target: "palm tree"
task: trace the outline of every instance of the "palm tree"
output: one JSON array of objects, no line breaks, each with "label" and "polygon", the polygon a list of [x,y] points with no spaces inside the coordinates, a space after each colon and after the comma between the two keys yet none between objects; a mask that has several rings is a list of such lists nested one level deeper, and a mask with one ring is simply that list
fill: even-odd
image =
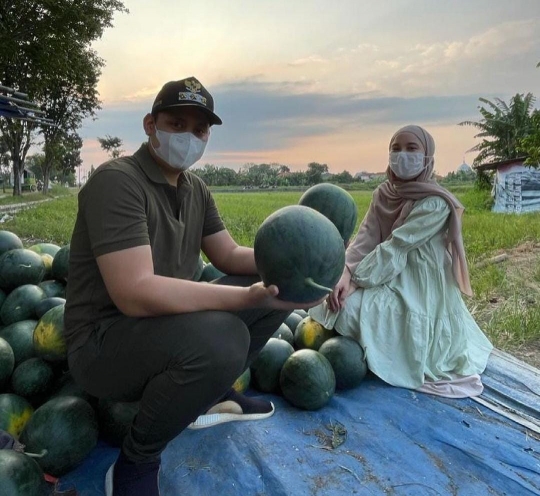
[{"label": "palm tree", "polygon": [[470,152],[479,152],[473,163],[477,165],[490,161],[495,162],[520,157],[520,142],[531,133],[533,128],[532,115],[534,108],[535,97],[530,92],[525,95],[517,94],[511,98],[509,105],[497,97],[494,102],[484,98],[478,99],[485,105],[477,107],[483,118],[479,121],[465,121],[458,124],[462,126],[473,126],[480,131],[475,137],[483,140],[468,151]]}]

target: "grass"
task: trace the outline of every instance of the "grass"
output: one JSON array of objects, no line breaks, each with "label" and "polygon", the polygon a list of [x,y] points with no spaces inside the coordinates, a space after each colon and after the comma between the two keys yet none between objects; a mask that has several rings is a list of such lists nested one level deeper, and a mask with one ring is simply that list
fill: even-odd
[{"label": "grass", "polygon": [[[479,193],[470,188],[465,188],[457,195],[467,209],[463,221],[463,234],[469,262],[473,288],[475,296],[465,301],[478,322],[496,346],[509,351],[516,349],[531,340],[540,339],[540,214],[509,215],[492,213],[485,208],[490,202],[489,193]],[[303,192],[299,191],[230,192],[215,192],[214,196],[226,226],[239,244],[252,246],[257,229],[264,219],[274,211],[286,205],[296,204]],[[30,209],[19,212],[13,219],[3,224],[2,229],[10,230],[27,240],[52,242],[62,245],[69,243],[76,216],[77,200],[73,192],[64,192],[63,196]],[[500,264],[478,267],[477,263],[500,252],[524,245],[532,247],[523,251],[526,257]],[[371,192],[361,191],[350,191],[358,206],[358,225],[367,211],[371,198]],[[35,195],[26,194],[25,198],[31,198]],[[40,200],[44,195],[37,194]]]}]

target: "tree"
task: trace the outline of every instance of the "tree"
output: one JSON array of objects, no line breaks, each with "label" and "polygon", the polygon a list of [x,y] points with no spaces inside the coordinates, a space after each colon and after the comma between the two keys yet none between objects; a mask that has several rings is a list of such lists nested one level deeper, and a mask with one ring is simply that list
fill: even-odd
[{"label": "tree", "polygon": [[348,184],[353,182],[354,180],[351,174],[347,171],[343,171],[343,172],[333,175],[332,179],[338,183],[343,184]]},{"label": "tree", "polygon": [[4,194],[6,191],[6,184],[10,178],[11,164],[11,157],[8,144],[3,135],[0,135],[0,170],[2,177],[2,188]]},{"label": "tree", "polygon": [[118,137],[115,137],[107,134],[104,138],[97,137],[99,142],[102,149],[107,152],[109,156],[113,159],[119,158],[125,151],[121,149],[123,145],[123,140]]},{"label": "tree", "polygon": [[322,175],[328,172],[328,166],[325,164],[321,164],[313,162],[308,165],[308,170],[306,174],[307,183],[310,185],[318,184],[322,182]]},{"label": "tree", "polygon": [[533,127],[532,114],[535,99],[532,93],[524,94],[516,94],[510,101],[509,105],[500,99],[496,98],[495,103],[483,98],[478,99],[485,105],[478,107],[483,119],[479,121],[465,121],[458,124],[462,126],[472,126],[481,131],[474,138],[482,138],[481,142],[469,150],[479,152],[473,163],[477,165],[490,161],[494,162],[519,157],[521,141],[531,133]]},{"label": "tree", "polygon": [[525,164],[535,168],[540,168],[540,110],[534,110],[532,117],[532,122],[533,126],[531,133],[526,137],[521,140],[520,146],[520,150],[527,158]]},{"label": "tree", "polygon": [[[30,0],[19,0],[15,2],[0,2],[0,81],[3,85],[26,92],[30,99],[38,104],[54,122],[54,126],[41,126],[45,141],[46,168],[50,173],[57,143],[63,134],[69,134],[79,127],[83,119],[94,115],[99,105],[97,86],[103,62],[91,47],[92,43],[102,36],[104,29],[111,26],[114,13],[118,11],[127,12],[122,2],[117,0],[60,0],[53,2],[37,2]],[[21,195],[20,178],[36,124],[28,122],[1,119],[0,130],[9,143],[14,175],[14,195]]]}]

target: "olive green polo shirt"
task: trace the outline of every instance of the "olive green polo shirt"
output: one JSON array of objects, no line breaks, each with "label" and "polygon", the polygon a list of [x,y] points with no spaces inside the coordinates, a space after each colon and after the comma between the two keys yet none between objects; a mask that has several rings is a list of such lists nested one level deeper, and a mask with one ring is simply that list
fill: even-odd
[{"label": "olive green polo shirt", "polygon": [[70,247],[70,259],[65,312],[65,335],[70,353],[82,346],[96,325],[103,319],[122,315],[109,297],[95,258],[113,252],[143,245],[151,245],[155,275],[192,280],[196,271],[203,238],[225,229],[210,191],[201,179],[188,171],[180,175],[177,187],[170,185],[149,152],[146,143],[134,155],[110,161],[96,169],[78,195],[78,211]]}]

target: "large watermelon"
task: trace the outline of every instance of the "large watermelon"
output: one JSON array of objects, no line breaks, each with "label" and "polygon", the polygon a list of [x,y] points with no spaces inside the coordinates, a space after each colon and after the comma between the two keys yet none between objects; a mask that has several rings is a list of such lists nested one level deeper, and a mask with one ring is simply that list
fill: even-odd
[{"label": "large watermelon", "polygon": [[284,323],[288,326],[290,330],[294,333],[298,324],[301,322],[304,317],[300,316],[297,312],[291,312],[291,314],[286,318]]},{"label": "large watermelon", "polygon": [[45,267],[45,273],[42,279],[44,280],[48,280],[52,278],[53,277],[52,272],[52,266],[54,259],[54,257],[49,254],[45,253],[44,253],[40,255],[42,260]]},{"label": "large watermelon", "polygon": [[39,321],[34,331],[33,338],[34,348],[36,355],[50,361],[64,361],[67,357],[67,347],[64,336],[64,311],[65,305],[62,304],[54,307],[45,313]]},{"label": "large watermelon", "polygon": [[65,305],[66,301],[64,298],[58,297],[46,297],[36,304],[35,310],[35,314],[39,320],[40,318],[49,310],[57,306]]},{"label": "large watermelon", "polygon": [[40,287],[34,284],[25,284],[14,289],[7,297],[0,309],[0,317],[3,323],[7,325],[24,320],[32,319],[36,317],[35,308],[38,303],[45,298],[45,293]]},{"label": "large watermelon", "polygon": [[19,237],[10,231],[0,230],[0,255],[1,255],[8,251],[16,249],[23,249],[23,244]]},{"label": "large watermelon", "polygon": [[251,369],[248,367],[236,380],[233,384],[232,387],[234,390],[240,393],[244,393],[249,387],[251,383]]},{"label": "large watermelon", "polygon": [[322,183],[311,187],[303,194],[299,201],[299,204],[315,209],[326,217],[336,226],[340,233],[345,244],[349,242],[356,225],[358,213],[357,207],[351,195],[341,187],[328,183]]},{"label": "large watermelon", "polygon": [[350,389],[358,386],[367,374],[367,365],[362,347],[358,342],[348,337],[342,336],[336,336],[323,343],[319,350],[322,355],[326,357],[332,366],[336,377],[336,387],[339,389]]},{"label": "large watermelon", "polygon": [[60,249],[58,245],[50,243],[38,243],[27,248],[33,251],[40,255],[47,254],[54,258]]},{"label": "large watermelon", "polygon": [[0,330],[0,337],[6,340],[10,345],[14,353],[15,365],[16,366],[23,361],[32,357],[35,356],[33,341],[33,336],[34,330],[38,322],[34,320],[25,320],[8,325]]},{"label": "large watermelon", "polygon": [[13,351],[9,343],[4,339],[0,337],[0,392],[2,392],[4,388],[9,382],[12,373],[14,369],[15,360]]},{"label": "large watermelon", "polygon": [[124,439],[127,434],[134,419],[139,410],[140,402],[122,402],[111,400],[100,399],[98,403],[98,417],[100,433],[106,441],[115,446],[121,446]]},{"label": "large watermelon", "polygon": [[75,396],[83,399],[93,406],[97,402],[96,398],[91,395],[75,382],[69,371],[58,377],[53,385],[50,397],[51,399],[58,396]]},{"label": "large watermelon", "polygon": [[201,273],[199,280],[202,281],[208,282],[222,277],[227,274],[225,274],[218,269],[211,263],[206,263]]},{"label": "large watermelon", "polygon": [[280,325],[280,326],[274,333],[271,337],[273,338],[280,339],[287,341],[291,346],[294,346],[294,335],[293,333],[288,326],[284,323]]},{"label": "large watermelon", "polygon": [[6,291],[10,291],[19,286],[27,284],[37,284],[42,281],[46,270],[41,256],[32,251],[25,249],[15,249],[7,252],[0,256],[0,288]]},{"label": "large watermelon", "polygon": [[14,437],[18,438],[23,429],[33,414],[34,410],[30,403],[24,397],[9,393],[4,394],[0,394],[0,430],[6,431]]},{"label": "large watermelon", "polygon": [[203,270],[205,265],[204,261],[201,255],[199,255],[198,263],[196,271],[193,277],[193,281],[199,281]]},{"label": "large watermelon", "polygon": [[58,251],[54,257],[52,268],[52,274],[54,278],[60,281],[67,281],[68,275],[69,264],[70,248],[70,244],[64,246]]},{"label": "large watermelon", "polygon": [[311,208],[303,206],[290,206],[279,209],[269,216],[261,225],[256,234],[254,244],[255,259],[258,271],[265,285],[275,284],[279,290],[278,298],[287,301],[305,303],[317,300],[329,294],[342,275],[345,262],[345,248],[339,231],[326,217]]},{"label": "large watermelon", "polygon": [[323,355],[316,351],[308,349],[304,349],[295,352],[289,357],[283,366],[280,376],[280,384],[281,390],[285,398],[294,406],[308,410],[316,410],[327,404],[334,394],[336,385],[335,376],[331,364]]},{"label": "large watermelon", "polygon": [[68,396],[60,396],[46,402],[36,410],[21,433],[20,440],[26,447],[27,451],[37,453],[47,450],[46,456],[35,459],[45,472],[58,477],[68,472],[81,462],[97,444],[98,436],[98,427],[93,409],[87,402],[80,398]]},{"label": "large watermelon", "polygon": [[296,349],[300,349],[309,348],[317,351],[324,342],[336,335],[335,331],[332,329],[327,329],[317,322],[309,316],[305,318],[297,325],[294,336],[294,344]]},{"label": "large watermelon", "polygon": [[50,390],[53,384],[54,376],[53,370],[49,364],[40,358],[35,357],[24,361],[16,367],[11,378],[11,384],[13,392],[18,395],[32,400],[32,399],[45,394]]},{"label": "large watermelon", "polygon": [[294,348],[285,340],[270,338],[251,365],[252,381],[254,385],[259,391],[272,393],[279,391],[279,383],[280,373],[284,363],[294,352]]},{"label": "large watermelon", "polygon": [[8,449],[0,450],[0,475],[1,487],[0,491],[2,496],[44,496],[49,493],[43,472],[35,460],[23,453]]},{"label": "large watermelon", "polygon": [[46,297],[58,297],[65,298],[65,286],[62,282],[55,280],[45,280],[37,285],[45,292]]}]

